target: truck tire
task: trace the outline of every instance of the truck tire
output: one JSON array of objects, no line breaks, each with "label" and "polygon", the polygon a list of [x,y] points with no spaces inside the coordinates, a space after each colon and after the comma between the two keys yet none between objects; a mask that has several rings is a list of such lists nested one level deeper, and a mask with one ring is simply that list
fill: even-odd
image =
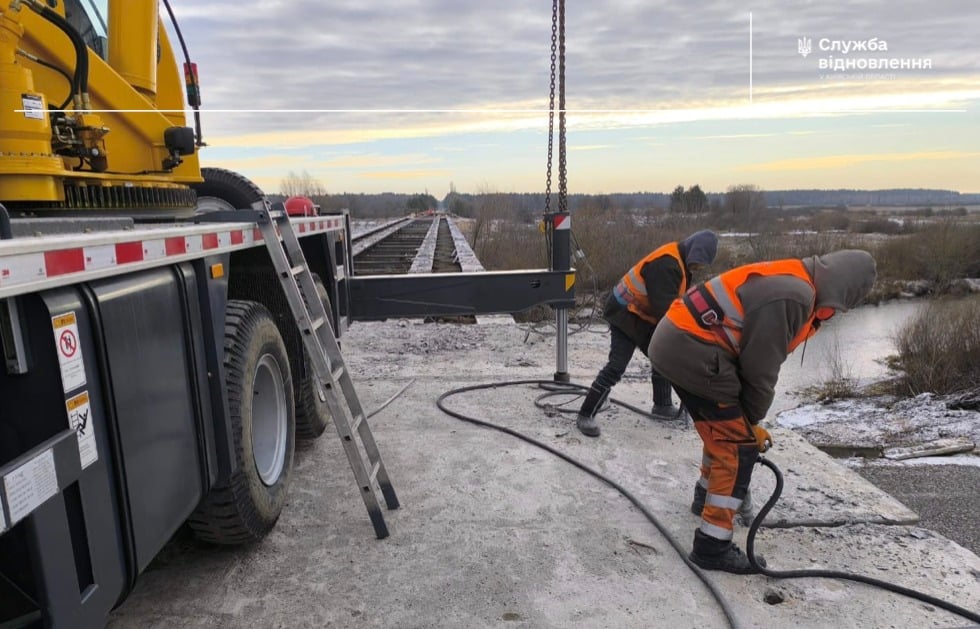
[{"label": "truck tire", "polygon": [[251,209],[256,202],[261,202],[266,198],[261,189],[249,179],[235,172],[226,169],[211,167],[203,167],[201,171],[204,182],[191,185],[197,194],[198,200],[196,214],[202,214],[214,211],[244,209]]},{"label": "truck tire", "polygon": [[[310,361],[304,348],[303,356],[304,364],[304,373],[298,380],[296,391],[297,398],[296,413],[296,438],[308,440],[317,438],[322,434],[331,420],[330,412],[325,402],[321,400],[317,391],[316,381]],[[319,277],[313,273],[314,283],[324,309],[329,315],[331,310],[327,291]]]},{"label": "truck tire", "polygon": [[213,488],[188,521],[198,538],[217,544],[242,544],[260,539],[273,528],[284,506],[291,477],[295,443],[294,395],[286,348],[270,313],[264,306],[256,302],[232,300],[228,303],[225,320],[224,360],[228,407],[238,469],[226,485]]}]

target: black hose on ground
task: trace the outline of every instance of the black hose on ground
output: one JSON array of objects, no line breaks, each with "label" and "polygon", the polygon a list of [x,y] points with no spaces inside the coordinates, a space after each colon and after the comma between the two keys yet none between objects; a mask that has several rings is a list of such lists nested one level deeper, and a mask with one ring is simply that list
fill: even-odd
[{"label": "black hose on ground", "polygon": [[553,381],[543,380],[516,380],[495,383],[481,384],[458,388],[445,392],[438,398],[436,403],[439,409],[451,416],[467,422],[509,434],[551,453],[612,487],[629,500],[658,530],[670,544],[685,563],[705,585],[718,603],[732,628],[736,629],[740,626],[731,608],[723,595],[698,567],[689,560],[687,551],[659,521],[654,514],[629,491],[612,479],[572,457],[544,443],[513,429],[469,416],[449,409],[444,404],[444,400],[458,394],[471,391],[497,388],[505,386],[528,385],[536,385],[554,390],[557,386],[566,387],[571,391],[589,389],[585,386],[568,383],[557,384]]},{"label": "black hose on ground", "polygon": [[[437,400],[437,407],[449,415],[467,422],[509,434],[551,453],[612,487],[629,500],[663,535],[686,564],[708,588],[733,628],[738,627],[738,622],[724,597],[707,578],[700,568],[690,561],[684,549],[673,536],[635,496],[615,481],[568,455],[544,443],[513,429],[465,415],[449,409],[443,403],[446,398],[465,392],[519,385],[536,385],[553,392],[545,395],[553,395],[565,390],[570,393],[580,390],[585,391],[588,387],[571,383],[557,383],[547,380],[516,380],[467,386],[444,392]],[[762,523],[781,495],[784,483],[782,475],[776,465],[761,455],[757,462],[771,469],[776,478],[776,487],[772,495],[753,520],[748,532],[746,542],[746,555],[751,565],[762,575],[779,579],[802,578],[829,578],[847,580],[868,584],[930,604],[960,616],[976,623],[980,623],[980,615],[927,594],[870,577],[841,571],[825,570],[797,570],[779,571],[761,567],[754,554],[755,537]],[[610,399],[614,403],[627,407],[651,418],[651,416],[627,404]]]},{"label": "black hose on ground", "polygon": [[[579,409],[577,407],[565,408],[565,406],[585,396],[590,388],[579,385],[549,381],[540,381],[545,383],[540,386],[547,392],[539,396],[534,401],[535,406],[547,411],[554,411],[562,413],[577,414]],[[610,397],[605,401],[630,410],[639,415],[654,420],[667,421],[685,419],[683,405],[674,417],[667,417],[655,415],[627,402]],[[573,395],[574,397],[559,404],[545,402],[546,398]],[[600,412],[606,408],[606,402],[600,406]],[[682,421],[676,425],[682,425]]]},{"label": "black hose on ground", "polygon": [[782,474],[776,465],[764,457],[760,456],[758,462],[771,470],[776,478],[776,486],[772,495],[756,516],[749,529],[746,541],[746,555],[751,565],[760,573],[766,576],[783,579],[794,578],[830,578],[855,581],[868,584],[930,604],[980,624],[980,614],[970,611],[927,594],[867,576],[839,571],[815,569],[778,571],[763,567],[758,563],[754,553],[754,544],[756,535],[765,517],[778,501],[784,485]]}]

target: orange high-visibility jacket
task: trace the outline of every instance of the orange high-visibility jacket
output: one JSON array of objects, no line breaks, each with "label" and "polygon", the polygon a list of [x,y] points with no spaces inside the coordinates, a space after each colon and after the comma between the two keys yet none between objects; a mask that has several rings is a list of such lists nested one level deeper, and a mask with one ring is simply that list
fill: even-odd
[{"label": "orange high-visibility jacket", "polygon": [[[812,280],[802,261],[797,259],[755,263],[730,270],[701,285],[693,287],[690,292],[706,290],[721,309],[718,320],[699,312],[692,303],[689,295],[673,302],[665,316],[680,329],[701,339],[724,347],[737,356],[739,352],[744,316],[744,309],[738,296],[737,289],[752,276],[789,275],[803,280],[815,291]],[[815,310],[810,312],[808,319],[788,345],[788,352],[792,352],[798,345],[815,334],[817,329],[813,326]]]},{"label": "orange high-visibility jacket", "polygon": [[681,256],[678,243],[672,242],[657,248],[632,267],[622,278],[614,289],[614,294],[619,302],[626,305],[627,309],[639,317],[655,325],[660,319],[651,312],[646,285],[642,273],[644,266],[660,257],[667,256],[674,258],[680,267],[682,277],[678,297],[683,296],[687,291],[687,275],[684,269],[684,263]]}]

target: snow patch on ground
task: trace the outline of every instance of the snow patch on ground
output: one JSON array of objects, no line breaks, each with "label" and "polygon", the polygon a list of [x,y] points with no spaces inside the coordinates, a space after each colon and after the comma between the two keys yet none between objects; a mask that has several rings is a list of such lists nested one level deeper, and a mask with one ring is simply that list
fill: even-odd
[{"label": "snow patch on ground", "polygon": [[863,413],[868,411],[871,407],[860,400],[846,400],[827,404],[808,404],[790,410],[784,411],[777,416],[777,424],[783,426],[797,429],[822,424],[847,420],[851,422],[862,417]]},{"label": "snow patch on ground", "polygon": [[[793,429],[815,446],[829,448],[879,449],[928,443],[939,439],[966,438],[980,445],[980,412],[971,410],[955,410],[947,407],[948,399],[927,393],[912,398],[900,399],[889,397],[878,397],[837,401],[826,404],[808,404],[780,413],[776,418],[777,425]],[[976,448],[972,454],[941,457],[927,457],[902,461],[880,462],[889,465],[921,465],[960,464],[980,466],[980,457]]]},{"label": "snow patch on ground", "polygon": [[859,457],[853,457],[841,460],[846,466],[853,468],[882,467],[903,467],[924,465],[939,466],[956,465],[980,468],[980,456],[973,454],[962,454],[951,456],[937,456],[895,461],[886,459],[866,459]]}]

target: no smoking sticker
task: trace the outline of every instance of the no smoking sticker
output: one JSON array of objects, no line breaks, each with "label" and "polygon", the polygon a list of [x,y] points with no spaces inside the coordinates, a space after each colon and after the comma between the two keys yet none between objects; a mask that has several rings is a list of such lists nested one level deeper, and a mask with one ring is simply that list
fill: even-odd
[{"label": "no smoking sticker", "polygon": [[86,380],[83,357],[79,339],[79,331],[74,311],[65,314],[52,317],[54,333],[64,391],[68,392],[76,389],[86,384]]}]

